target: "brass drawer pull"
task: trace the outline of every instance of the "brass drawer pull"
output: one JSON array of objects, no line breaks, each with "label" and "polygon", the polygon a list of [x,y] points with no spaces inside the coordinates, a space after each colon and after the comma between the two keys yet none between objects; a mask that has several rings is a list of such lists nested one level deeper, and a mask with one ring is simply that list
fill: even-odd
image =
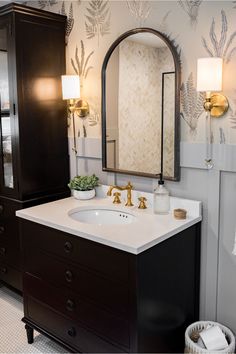
[{"label": "brass drawer pull", "polygon": [[2,267],[1,266],[0,271],[2,274],[6,274],[7,272],[7,268],[6,267]]},{"label": "brass drawer pull", "polygon": [[0,254],[1,256],[5,256],[6,252],[6,248],[5,247],[1,247],[0,250]]},{"label": "brass drawer pull", "polygon": [[75,304],[73,300],[69,299],[68,299],[66,303],[66,309],[69,311],[73,311],[75,308]]},{"label": "brass drawer pull", "polygon": [[73,278],[73,275],[71,271],[70,270],[66,270],[65,274],[65,278],[67,282],[71,282]]},{"label": "brass drawer pull", "polygon": [[67,253],[71,253],[73,249],[73,246],[71,242],[67,241],[66,243],[65,241],[64,247],[64,251]]},{"label": "brass drawer pull", "polygon": [[3,209],[4,211],[3,205],[0,205],[0,214],[3,214]]},{"label": "brass drawer pull", "polygon": [[72,327],[67,331],[69,332],[67,332],[69,336],[74,337],[76,336],[76,331],[74,327]]},{"label": "brass drawer pull", "polygon": [[3,234],[5,232],[5,228],[2,226],[0,226],[0,234]]}]

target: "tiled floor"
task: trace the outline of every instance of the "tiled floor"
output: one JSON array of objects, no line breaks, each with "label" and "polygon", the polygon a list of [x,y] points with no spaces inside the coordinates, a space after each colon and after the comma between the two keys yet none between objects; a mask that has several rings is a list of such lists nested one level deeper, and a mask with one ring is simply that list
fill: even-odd
[{"label": "tiled floor", "polygon": [[65,353],[64,349],[44,336],[34,331],[34,343],[30,345],[27,343],[26,334],[23,322],[21,322],[23,315],[23,309],[22,298],[18,295],[6,288],[0,285],[0,353]]}]

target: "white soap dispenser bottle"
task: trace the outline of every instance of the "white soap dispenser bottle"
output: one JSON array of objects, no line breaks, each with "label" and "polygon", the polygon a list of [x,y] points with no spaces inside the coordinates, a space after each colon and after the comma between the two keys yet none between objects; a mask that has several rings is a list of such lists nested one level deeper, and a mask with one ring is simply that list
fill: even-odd
[{"label": "white soap dispenser bottle", "polygon": [[158,181],[158,185],[156,189],[154,190],[154,194],[153,209],[155,214],[168,214],[170,210],[170,201],[169,192],[164,185],[164,181],[162,179]]}]

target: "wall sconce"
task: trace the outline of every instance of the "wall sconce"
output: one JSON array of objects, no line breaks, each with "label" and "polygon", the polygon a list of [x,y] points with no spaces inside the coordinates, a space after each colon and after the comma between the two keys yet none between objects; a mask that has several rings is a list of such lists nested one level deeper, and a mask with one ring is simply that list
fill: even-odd
[{"label": "wall sconce", "polygon": [[62,94],[63,100],[69,100],[69,104],[68,108],[70,113],[72,114],[73,129],[74,141],[74,145],[73,150],[77,155],[76,141],[75,130],[75,126],[74,113],[76,113],[79,117],[84,118],[89,114],[89,107],[88,103],[84,100],[80,98],[80,80],[79,75],[63,75],[61,76],[62,80]]},{"label": "wall sconce", "polygon": [[204,109],[210,112],[211,117],[217,118],[225,114],[228,109],[228,102],[227,98],[223,95],[219,93],[215,93],[211,94],[211,92],[222,91],[222,75],[223,59],[216,57],[211,57],[209,58],[202,58],[198,59],[197,72],[197,91],[201,91],[206,92],[206,98],[204,104]]},{"label": "wall sconce", "polygon": [[207,146],[206,157],[205,161],[206,165],[209,169],[213,167],[212,154],[212,149],[211,142],[212,144],[211,131],[211,118],[218,118],[225,114],[228,109],[228,101],[226,97],[221,94],[216,92],[222,90],[222,75],[223,59],[216,57],[211,57],[207,58],[202,58],[198,59],[197,66],[197,91],[201,91],[206,93],[204,104],[204,108],[206,112],[206,138]]}]

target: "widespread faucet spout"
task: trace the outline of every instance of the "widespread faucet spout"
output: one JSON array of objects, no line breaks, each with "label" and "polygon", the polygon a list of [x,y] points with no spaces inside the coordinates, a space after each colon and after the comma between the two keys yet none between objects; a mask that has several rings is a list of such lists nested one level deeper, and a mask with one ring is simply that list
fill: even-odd
[{"label": "widespread faucet spout", "polygon": [[112,186],[110,186],[107,192],[107,196],[111,196],[112,194],[112,190],[114,189],[118,189],[116,190],[122,191],[127,190],[127,201],[125,205],[126,206],[133,206],[132,200],[132,196],[131,191],[133,187],[129,181],[128,184],[125,186],[121,187],[116,185]]},{"label": "widespread faucet spout", "polygon": [[117,186],[110,186],[107,192],[107,196],[111,196],[112,194],[112,190],[115,189],[119,189],[119,187]]}]

